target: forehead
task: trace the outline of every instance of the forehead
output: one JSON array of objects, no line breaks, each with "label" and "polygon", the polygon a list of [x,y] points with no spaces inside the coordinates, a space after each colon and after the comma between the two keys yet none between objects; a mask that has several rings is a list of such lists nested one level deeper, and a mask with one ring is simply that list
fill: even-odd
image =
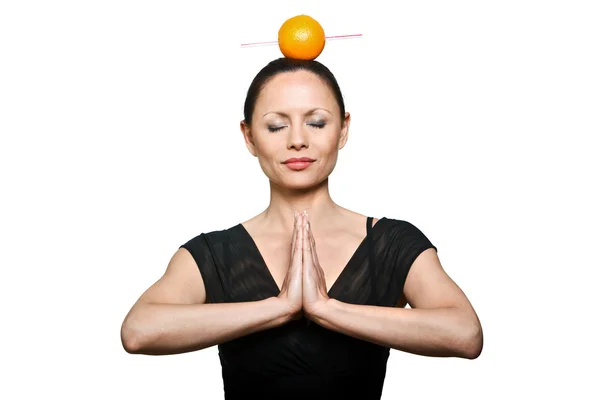
[{"label": "forehead", "polygon": [[256,109],[265,110],[305,109],[318,107],[328,109],[333,113],[337,108],[337,104],[334,96],[326,83],[318,76],[312,72],[300,70],[292,72],[279,73],[266,83],[261,92],[257,100]]}]

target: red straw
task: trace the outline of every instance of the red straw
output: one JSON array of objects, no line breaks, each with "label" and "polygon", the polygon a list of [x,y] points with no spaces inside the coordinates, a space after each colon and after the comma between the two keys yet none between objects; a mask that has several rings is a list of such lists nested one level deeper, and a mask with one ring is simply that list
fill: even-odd
[{"label": "red straw", "polygon": [[[241,47],[247,47],[265,45],[273,45],[278,44],[278,41],[269,41],[267,42],[258,42],[241,44]],[[348,35],[344,35],[332,36],[326,37],[326,39],[346,39],[362,37],[362,34],[352,34]]]}]

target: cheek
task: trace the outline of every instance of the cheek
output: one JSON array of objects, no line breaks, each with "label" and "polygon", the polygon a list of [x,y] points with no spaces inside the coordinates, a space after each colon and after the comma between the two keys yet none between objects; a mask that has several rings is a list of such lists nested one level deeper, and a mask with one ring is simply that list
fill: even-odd
[{"label": "cheek", "polygon": [[255,142],[256,147],[259,158],[269,159],[276,155],[277,151],[282,145],[272,138],[268,140],[260,140]]},{"label": "cheek", "polygon": [[323,172],[329,173],[332,168],[336,165],[339,151],[338,147],[339,139],[339,134],[332,133],[334,134],[326,136],[321,137],[318,141],[314,141],[313,145],[319,149],[316,153],[318,157],[320,157],[319,169]]},{"label": "cheek", "polygon": [[264,140],[256,143],[256,147],[257,157],[262,170],[266,173],[271,173],[268,171],[275,171],[280,165],[282,154],[282,149],[286,150],[285,149],[285,143],[274,139],[275,138],[269,138],[272,140]]},{"label": "cheek", "polygon": [[337,153],[339,144],[340,132],[339,130],[332,130],[328,132],[323,132],[323,135],[319,136],[317,142],[321,150],[325,153],[329,155],[333,153]]}]

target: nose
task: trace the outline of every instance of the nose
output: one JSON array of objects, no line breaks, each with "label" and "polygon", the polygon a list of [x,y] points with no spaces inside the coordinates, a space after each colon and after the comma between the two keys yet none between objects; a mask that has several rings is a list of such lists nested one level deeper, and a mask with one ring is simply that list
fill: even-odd
[{"label": "nose", "polygon": [[288,132],[288,141],[287,145],[288,149],[294,149],[298,150],[303,148],[308,148],[308,137],[301,123],[292,124]]}]

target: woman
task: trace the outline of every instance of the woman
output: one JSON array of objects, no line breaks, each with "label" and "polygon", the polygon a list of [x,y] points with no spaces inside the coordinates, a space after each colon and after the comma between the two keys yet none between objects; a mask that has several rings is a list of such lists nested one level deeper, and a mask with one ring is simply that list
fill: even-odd
[{"label": "woman", "polygon": [[461,290],[442,269],[435,247],[417,227],[403,220],[367,217],[337,205],[328,194],[328,178],[336,163],[338,152],[347,142],[350,121],[337,81],[328,69],[317,61],[299,61],[283,58],[273,61],[260,71],[248,90],[241,128],[247,147],[271,182],[270,204],[262,214],[228,229],[201,234],[181,246],[172,258],[163,277],[153,284],[132,307],[121,328],[122,341],[126,352],[142,354],[171,354],[194,351],[218,344],[226,398],[343,398],[380,399],[390,348],[427,356],[477,358],[482,349],[482,331],[477,315]]}]

